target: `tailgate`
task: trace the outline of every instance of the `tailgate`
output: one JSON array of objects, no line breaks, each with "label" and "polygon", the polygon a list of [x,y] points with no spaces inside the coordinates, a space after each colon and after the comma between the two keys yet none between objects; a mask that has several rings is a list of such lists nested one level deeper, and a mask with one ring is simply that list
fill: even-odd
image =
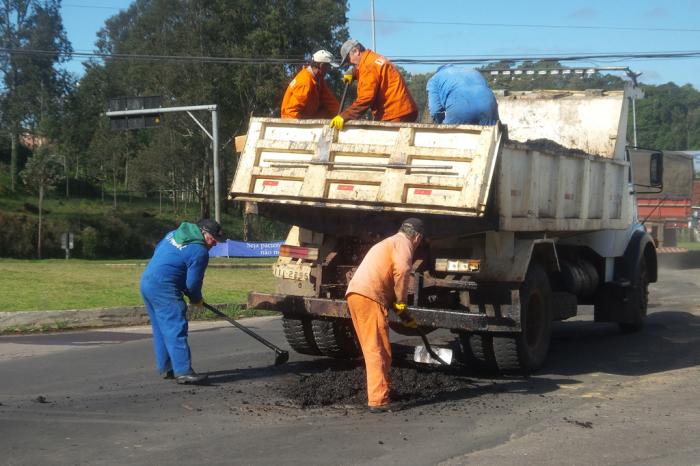
[{"label": "tailgate", "polygon": [[304,205],[331,208],[343,208],[456,215],[476,217],[482,216],[485,210],[501,135],[499,126],[458,126],[360,121],[349,121],[341,132],[328,128],[328,120],[299,120],[264,118],[251,118],[246,142],[231,188],[230,197],[236,200]]}]

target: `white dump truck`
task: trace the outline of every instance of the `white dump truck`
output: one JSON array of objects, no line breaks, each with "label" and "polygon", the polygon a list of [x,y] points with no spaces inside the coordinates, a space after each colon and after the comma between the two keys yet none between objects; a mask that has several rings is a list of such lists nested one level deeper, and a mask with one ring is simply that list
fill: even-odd
[{"label": "white dump truck", "polygon": [[[652,239],[638,223],[630,161],[625,147],[629,88],[622,91],[537,91],[502,93],[498,98],[501,124],[493,126],[445,125],[351,121],[340,131],[328,128],[328,121],[252,118],[230,193],[231,199],[256,203],[259,214],[293,225],[272,272],[277,279],[276,293],[250,292],[248,306],[281,311],[287,342],[300,353],[352,358],[359,354],[344,295],[348,281],[368,249],[379,240],[396,232],[403,218],[418,217],[425,221],[427,242],[416,252],[408,307],[424,330],[446,328],[456,333],[464,362],[507,372],[528,373],[543,365],[549,348],[552,321],[575,317],[578,305],[594,305],[596,321],[617,322],[624,333],[641,329],[647,312],[648,284],[657,280],[657,259]],[[650,184],[659,183],[663,158],[649,159]],[[398,318],[390,312],[391,327],[402,332]]]}]

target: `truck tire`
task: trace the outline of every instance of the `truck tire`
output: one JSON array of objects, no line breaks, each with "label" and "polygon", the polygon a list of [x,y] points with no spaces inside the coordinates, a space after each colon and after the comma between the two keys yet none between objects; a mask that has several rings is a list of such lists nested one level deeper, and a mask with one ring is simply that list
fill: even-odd
[{"label": "truck tire", "polygon": [[643,256],[639,265],[639,272],[633,284],[633,289],[629,297],[628,301],[620,305],[629,306],[629,311],[628,315],[632,315],[634,319],[630,322],[619,322],[618,325],[622,333],[634,333],[639,331],[643,328],[645,319],[647,314],[648,300],[648,294],[649,278],[646,260]]},{"label": "truck tire", "polygon": [[302,354],[313,355],[321,355],[321,352],[316,344],[312,328],[312,321],[308,318],[295,318],[283,317],[282,321],[283,325],[283,331],[287,341],[291,348],[297,352]]},{"label": "truck tire", "polygon": [[352,359],[360,356],[360,350],[351,321],[339,319],[324,320],[316,319],[312,321],[312,329],[315,343],[321,354],[330,357],[340,359]]},{"label": "truck tire", "polygon": [[540,368],[546,359],[551,339],[552,320],[551,299],[551,290],[548,277],[543,268],[537,264],[532,264],[520,289],[521,322],[522,332],[515,334],[493,336],[493,349],[498,369],[505,373],[511,373],[528,374]]},{"label": "truck tire", "polygon": [[480,334],[467,332],[461,332],[458,337],[458,341],[462,359],[465,365],[478,371],[494,372],[498,369],[493,349],[493,339],[491,335]]}]

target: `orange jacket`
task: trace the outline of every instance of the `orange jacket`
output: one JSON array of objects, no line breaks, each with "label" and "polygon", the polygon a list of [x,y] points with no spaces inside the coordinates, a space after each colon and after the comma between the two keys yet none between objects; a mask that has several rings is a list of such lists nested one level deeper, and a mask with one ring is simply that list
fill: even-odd
[{"label": "orange jacket", "polygon": [[345,121],[360,118],[367,109],[371,109],[375,120],[388,121],[393,121],[417,111],[417,107],[402,76],[395,66],[386,58],[370,50],[365,50],[360,57],[360,61],[356,68],[357,88],[357,97],[351,106],[340,114]]},{"label": "orange jacket", "polygon": [[368,252],[357,269],[349,283],[345,296],[354,293],[364,296],[389,308],[396,302],[406,302],[414,249],[411,240],[400,232],[374,245]]},{"label": "orange jacket", "polygon": [[287,88],[281,106],[281,118],[311,119],[314,118],[330,118],[336,115],[339,110],[339,102],[329,89],[324,78],[314,76],[312,72],[305,66],[295,77],[290,83]]}]

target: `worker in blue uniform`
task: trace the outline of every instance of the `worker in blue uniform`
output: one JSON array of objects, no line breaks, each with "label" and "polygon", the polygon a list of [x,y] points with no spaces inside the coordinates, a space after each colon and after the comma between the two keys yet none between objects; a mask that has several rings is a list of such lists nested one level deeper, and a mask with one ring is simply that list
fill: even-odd
[{"label": "worker in blue uniform", "polygon": [[497,103],[494,95],[481,73],[472,69],[449,64],[441,66],[429,80],[427,86],[429,112],[434,123],[493,125],[499,120]]},{"label": "worker in blue uniform", "polygon": [[188,343],[188,324],[186,316],[187,307],[183,298],[186,294],[192,306],[201,306],[203,301],[201,289],[209,258],[208,252],[217,242],[226,241],[221,227],[215,220],[203,219],[196,224],[184,222],[175,230],[168,233],[158,244],[141,278],[141,292],[152,326],[156,366],[163,378],[172,379],[181,384],[202,384],[207,382],[207,374],[197,374],[192,368],[190,349]]}]

